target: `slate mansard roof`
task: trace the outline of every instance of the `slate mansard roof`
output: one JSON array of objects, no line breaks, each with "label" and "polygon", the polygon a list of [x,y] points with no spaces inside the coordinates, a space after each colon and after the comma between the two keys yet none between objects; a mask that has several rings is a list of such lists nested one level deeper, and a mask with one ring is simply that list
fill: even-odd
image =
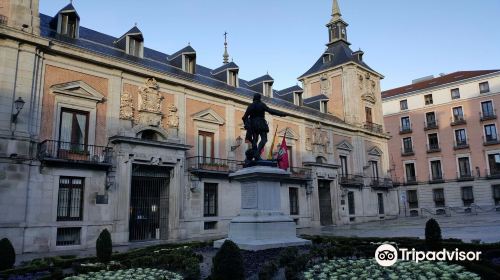
[{"label": "slate mansard roof", "polygon": [[[341,40],[328,45],[327,49],[312,67],[302,75],[299,78],[299,80],[313,74],[341,65],[346,63],[351,62],[355,63],[381,76],[383,75],[378,73],[367,65],[364,61],[360,60],[356,53],[351,50],[348,44],[345,41]],[[325,63],[323,59],[325,55],[330,55],[331,60]]]},{"label": "slate mansard roof", "polygon": [[451,83],[460,81],[484,75],[490,74],[496,72],[500,72],[500,70],[480,70],[478,71],[460,71],[445,75],[435,78],[396,88],[382,92],[382,98],[387,98],[392,97],[397,95],[401,95],[430,88]]},{"label": "slate mansard roof", "polygon": [[[108,35],[83,27],[79,26],[79,38],[75,39],[57,34],[57,30],[51,22],[57,19],[57,15],[53,17],[44,14],[40,14],[40,33],[42,37],[70,45],[77,48],[97,54],[102,55],[118,60],[123,61],[155,71],[174,76],[181,79],[215,88],[232,92],[238,96],[247,98],[251,100],[254,94],[261,93],[256,91],[249,85],[249,81],[239,79],[239,87],[232,87],[225,82],[226,69],[239,69],[238,65],[233,62],[225,64],[220,67],[213,70],[197,64],[195,74],[188,73],[175,66],[176,63],[172,63],[178,55],[187,52],[191,53],[195,50],[190,46],[170,55],[145,47],[143,58],[128,55],[123,48],[117,43],[123,36],[119,38]],[[338,123],[344,123],[342,120],[332,115],[322,113],[318,110],[302,106],[297,106],[293,104],[293,99],[289,102],[287,98],[271,98],[263,96],[263,101],[269,104],[296,111],[303,114],[307,114]],[[136,26],[124,35],[126,35],[132,31],[141,32]],[[263,75],[262,79],[268,79],[267,75]]]}]

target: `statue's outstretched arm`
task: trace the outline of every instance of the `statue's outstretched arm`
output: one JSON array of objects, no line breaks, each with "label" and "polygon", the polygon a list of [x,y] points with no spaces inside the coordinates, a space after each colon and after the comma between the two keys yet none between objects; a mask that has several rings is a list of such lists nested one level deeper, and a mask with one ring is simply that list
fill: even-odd
[{"label": "statue's outstretched arm", "polygon": [[274,115],[282,117],[285,117],[289,115],[285,113],[268,107],[269,106],[265,105],[266,107],[266,111],[271,114]]}]

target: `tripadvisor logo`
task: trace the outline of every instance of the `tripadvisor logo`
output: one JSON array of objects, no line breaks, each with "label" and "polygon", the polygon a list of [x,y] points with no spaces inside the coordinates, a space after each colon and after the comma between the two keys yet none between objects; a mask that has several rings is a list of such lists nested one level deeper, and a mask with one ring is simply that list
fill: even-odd
[{"label": "tripadvisor logo", "polygon": [[477,252],[469,251],[460,251],[457,249],[450,251],[445,249],[438,251],[417,251],[414,249],[410,250],[405,248],[396,249],[393,245],[387,244],[382,244],[375,250],[375,261],[381,266],[388,267],[394,265],[399,259],[403,261],[413,261],[417,263],[421,261],[479,261],[482,252],[476,251]]}]

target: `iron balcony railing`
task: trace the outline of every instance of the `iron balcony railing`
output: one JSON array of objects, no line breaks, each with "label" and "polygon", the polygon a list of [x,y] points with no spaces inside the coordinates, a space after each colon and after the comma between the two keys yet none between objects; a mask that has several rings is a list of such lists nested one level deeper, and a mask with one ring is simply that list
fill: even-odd
[{"label": "iron balcony railing", "polygon": [[414,151],[413,146],[409,147],[403,147],[401,150],[401,155],[404,156],[410,156],[414,155]]},{"label": "iron balcony railing", "polygon": [[462,124],[466,124],[466,120],[464,115],[453,115],[455,116],[451,117],[450,124],[451,126],[462,125]]},{"label": "iron balcony railing", "polygon": [[407,185],[413,185],[418,184],[417,179],[415,176],[407,176],[405,179],[405,180],[404,184]]},{"label": "iron balcony railing", "polygon": [[454,150],[465,149],[469,148],[469,144],[468,144],[467,140],[462,140],[464,141],[456,141],[454,146]]},{"label": "iron balcony railing", "polygon": [[237,171],[243,167],[243,162],[234,160],[215,158],[209,157],[198,156],[192,157],[187,158],[187,165],[188,171],[197,171],[195,172],[203,171],[213,173],[231,173]]},{"label": "iron balcony railing", "polygon": [[369,122],[365,122],[367,123],[364,123],[364,128],[373,132],[378,133],[383,133],[383,127],[382,125]]},{"label": "iron balcony railing", "polygon": [[485,137],[485,136],[482,137],[483,141],[483,145],[486,146],[500,144],[500,140],[498,136],[498,135],[494,134],[496,135],[490,135]]},{"label": "iron balcony railing", "polygon": [[[187,168],[189,172],[198,173],[210,173],[227,174],[235,172],[243,168],[243,162],[241,161],[208,157],[197,156],[193,157],[187,157]],[[287,170],[291,173],[290,178],[295,179],[311,179],[312,173],[312,169],[308,168],[296,167],[291,167]]]},{"label": "iron balcony railing", "polygon": [[427,144],[427,153],[429,153],[440,152],[441,150],[439,143],[434,143],[436,144]]},{"label": "iron balcony railing", "polygon": [[389,178],[385,178],[373,177],[371,180],[370,186],[373,188],[378,189],[389,189],[394,187],[394,185],[393,180]]},{"label": "iron balcony railing", "polygon": [[485,172],[487,179],[500,179],[500,168],[495,168],[491,169],[486,169]]},{"label": "iron balcony railing", "polygon": [[61,161],[85,163],[102,164],[111,164],[112,156],[112,148],[110,147],[91,145],[67,142],[52,140],[45,140],[39,144],[38,155],[39,160],[44,161]]},{"label": "iron balcony railing", "polygon": [[364,176],[362,175],[357,175],[348,174],[344,175],[340,175],[340,184],[346,186],[354,186],[359,187],[364,185]]},{"label": "iron balcony railing", "polygon": [[426,130],[437,129],[438,127],[438,122],[437,120],[433,120],[431,121],[425,121],[424,124],[424,130]]},{"label": "iron balcony railing", "polygon": [[457,180],[460,181],[470,181],[474,180],[474,174],[472,170],[465,170],[457,172]]},{"label": "iron balcony railing", "polygon": [[399,134],[404,134],[411,133],[412,131],[412,124],[408,124],[408,125],[401,126],[400,129]]},{"label": "iron balcony railing", "polygon": [[8,17],[3,15],[0,15],[0,24],[5,24],[3,25],[7,24],[8,20]]},{"label": "iron balcony railing", "polygon": [[491,110],[485,111],[479,113],[480,115],[480,121],[483,122],[481,121],[493,120],[497,118],[496,109],[492,110],[491,112]]},{"label": "iron balcony railing", "polygon": [[438,174],[430,174],[429,177],[429,183],[442,183],[444,182],[444,178],[442,173]]}]

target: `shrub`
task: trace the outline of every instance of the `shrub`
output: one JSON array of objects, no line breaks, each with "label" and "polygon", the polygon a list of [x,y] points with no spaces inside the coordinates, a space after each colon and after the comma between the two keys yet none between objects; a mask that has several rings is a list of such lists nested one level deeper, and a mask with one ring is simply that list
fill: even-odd
[{"label": "shrub", "polygon": [[279,263],[281,267],[284,267],[293,262],[296,258],[298,254],[298,249],[295,247],[288,247],[280,253],[279,259]]},{"label": "shrub", "polygon": [[428,249],[435,250],[440,248],[441,246],[442,241],[441,230],[439,225],[437,221],[431,218],[427,221],[425,229],[425,242],[428,248]]},{"label": "shrub", "polygon": [[278,265],[273,261],[270,262],[265,264],[259,272],[258,277],[259,280],[271,280],[276,274],[278,270]]},{"label": "shrub", "polygon": [[96,249],[97,257],[100,262],[107,263],[111,260],[112,250],[112,243],[111,236],[108,230],[104,229],[100,234],[96,242]]},{"label": "shrub", "polygon": [[229,240],[226,240],[222,246],[213,259],[212,279],[217,280],[240,280],[244,279],[244,272],[243,259],[240,250],[236,244]]},{"label": "shrub", "polygon": [[0,242],[0,271],[10,269],[14,267],[16,256],[14,248],[8,238],[3,238]]}]

